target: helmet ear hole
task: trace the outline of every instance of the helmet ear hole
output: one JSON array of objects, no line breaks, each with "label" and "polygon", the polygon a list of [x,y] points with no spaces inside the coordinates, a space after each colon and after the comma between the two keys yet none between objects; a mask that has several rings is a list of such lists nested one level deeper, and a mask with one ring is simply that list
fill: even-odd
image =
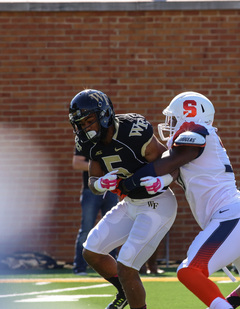
[{"label": "helmet ear hole", "polygon": [[205,110],[202,104],[201,105],[202,111],[204,114]]}]

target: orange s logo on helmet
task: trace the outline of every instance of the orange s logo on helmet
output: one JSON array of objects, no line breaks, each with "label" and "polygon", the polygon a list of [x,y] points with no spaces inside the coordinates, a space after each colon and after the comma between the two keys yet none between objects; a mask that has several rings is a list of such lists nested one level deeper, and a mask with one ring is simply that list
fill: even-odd
[{"label": "orange s logo on helmet", "polygon": [[183,114],[187,117],[195,117],[197,114],[197,110],[196,105],[197,105],[196,101],[192,100],[187,100],[183,102],[183,110],[184,108]]}]

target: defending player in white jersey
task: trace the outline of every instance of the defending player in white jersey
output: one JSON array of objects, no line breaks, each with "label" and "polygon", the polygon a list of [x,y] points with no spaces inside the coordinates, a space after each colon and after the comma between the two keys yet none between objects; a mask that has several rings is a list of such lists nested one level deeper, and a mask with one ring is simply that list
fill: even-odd
[{"label": "defending player in white jersey", "polygon": [[[234,174],[227,154],[217,134],[217,130],[212,126],[215,110],[210,100],[201,94],[194,92],[184,92],[175,97],[163,112],[166,117],[165,123],[158,125],[159,133],[162,140],[167,140],[168,150],[163,157],[152,163],[158,177],[153,173],[141,178],[136,174],[124,181],[124,193],[141,183],[146,189],[148,193],[153,194],[160,192],[165,185],[166,179],[169,184],[170,175],[165,175],[179,168],[180,172],[178,182],[184,188],[187,201],[195,218],[202,230],[193,241],[187,253],[187,257],[178,268],[178,279],[205,304],[212,309],[225,309],[236,308],[240,303],[236,294],[230,295],[226,300],[215,283],[208,278],[214,272],[232,263],[240,270],[240,247],[239,243],[240,227],[240,193],[237,189]],[[167,131],[170,135],[165,137]]]}]

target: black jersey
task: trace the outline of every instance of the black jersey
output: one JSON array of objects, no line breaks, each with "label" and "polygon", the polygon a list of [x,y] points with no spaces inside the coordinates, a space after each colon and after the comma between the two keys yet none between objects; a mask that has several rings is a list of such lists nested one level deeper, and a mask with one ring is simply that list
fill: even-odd
[{"label": "black jersey", "polygon": [[[124,179],[129,177],[137,170],[148,163],[144,157],[146,148],[153,136],[153,129],[151,124],[141,115],[133,113],[131,114],[121,114],[115,115],[115,131],[111,142],[107,145],[100,142],[95,144],[91,143],[80,144],[77,138],[76,141],[76,146],[79,152],[90,159],[99,162],[105,173],[107,173],[113,170],[118,170],[118,176]],[[149,195],[144,187],[139,187],[130,192],[128,196],[132,198],[138,198],[136,199],[152,197],[154,195]]]}]

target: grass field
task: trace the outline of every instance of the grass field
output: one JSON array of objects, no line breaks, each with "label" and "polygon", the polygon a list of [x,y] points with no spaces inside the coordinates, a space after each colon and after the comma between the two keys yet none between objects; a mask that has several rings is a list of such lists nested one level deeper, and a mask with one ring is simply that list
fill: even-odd
[{"label": "grass field", "polygon": [[[62,269],[58,270],[36,271],[25,271],[0,274],[0,308],[7,309],[83,309],[104,309],[107,305],[115,296],[115,289],[109,283],[102,279],[95,273],[90,271],[87,277],[73,275],[70,269]],[[165,273],[160,275],[144,275],[142,278],[147,294],[147,301],[148,309],[167,309],[171,308],[184,309],[206,309],[206,306],[202,303],[185,288],[182,284],[178,282],[176,277],[175,268],[165,269]],[[226,295],[232,290],[238,286],[238,282],[232,283],[223,271],[219,271],[210,278],[217,283],[224,295]],[[127,305],[126,309],[130,309]]]}]

